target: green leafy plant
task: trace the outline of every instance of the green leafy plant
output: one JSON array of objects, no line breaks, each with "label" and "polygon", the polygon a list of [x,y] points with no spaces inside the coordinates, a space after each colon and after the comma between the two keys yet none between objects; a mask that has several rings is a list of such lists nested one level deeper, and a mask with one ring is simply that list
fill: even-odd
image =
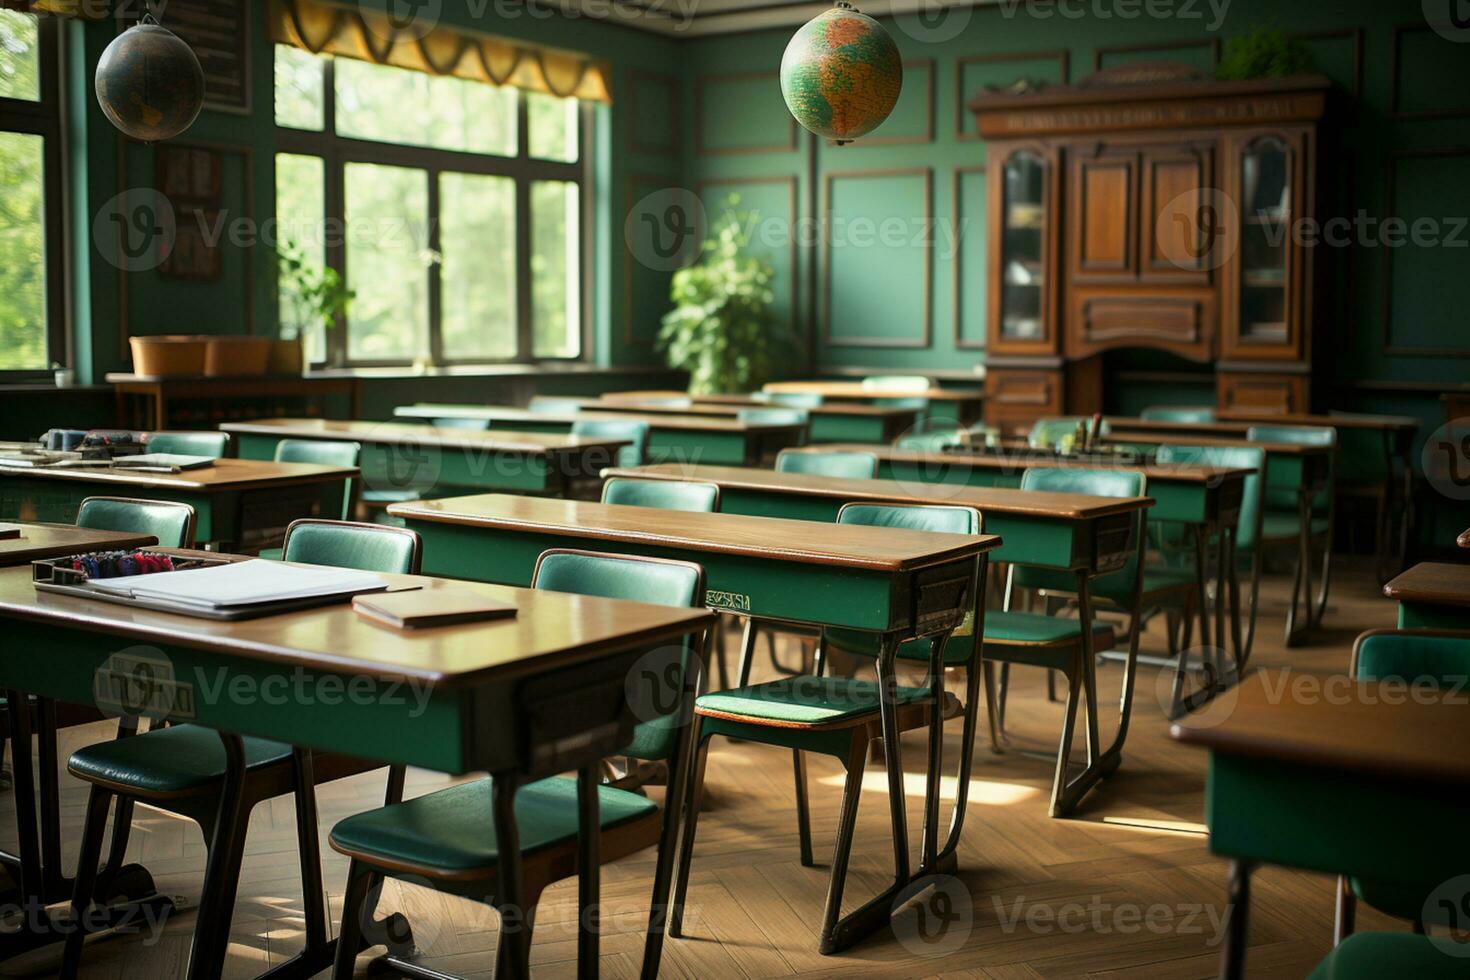
[{"label": "green leafy plant", "polygon": [[740,199],[732,194],[722,215],[714,224],[697,261],[673,274],[669,294],[675,308],[664,316],[658,340],[670,366],[690,371],[690,394],[732,393],[754,391],[771,378],[777,360],[791,348],[789,335],[778,325],[772,308],[774,268],[766,258],[747,254],[751,212],[736,210]]},{"label": "green leafy plant", "polygon": [[336,270],[310,261],[303,250],[291,241],[282,239],[276,250],[278,282],[280,299],[280,338],[287,340],[304,337],[314,325],[330,330],[355,297],[355,292],[347,288]]},{"label": "green leafy plant", "polygon": [[1314,68],[1314,61],[1309,48],[1300,39],[1292,37],[1272,22],[1254,27],[1247,35],[1227,40],[1216,73],[1221,80],[1241,80],[1283,77],[1309,72]]}]

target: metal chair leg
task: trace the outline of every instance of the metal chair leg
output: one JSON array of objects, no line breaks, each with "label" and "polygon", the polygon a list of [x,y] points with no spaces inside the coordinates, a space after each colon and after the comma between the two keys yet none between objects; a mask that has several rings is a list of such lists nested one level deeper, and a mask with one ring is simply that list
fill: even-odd
[{"label": "metal chair leg", "polygon": [[334,980],[352,980],[356,958],[363,945],[364,921],[371,913],[368,907],[369,894],[375,875],[370,869],[353,860],[350,864],[332,976]]},{"label": "metal chair leg", "polygon": [[736,686],[742,688],[748,685],[751,672],[757,627],[754,617],[746,617],[743,629],[741,647]]},{"label": "metal chair leg", "polygon": [[101,851],[112,794],[99,786],[93,785],[90,789],[71,903],[70,930],[66,939],[60,975],[64,980],[72,980],[78,972],[87,933],[82,924],[93,902]]},{"label": "metal chair leg", "polygon": [[800,749],[792,749],[799,842],[800,863],[807,867],[814,866],[812,848],[806,767],[804,755]]},{"label": "metal chair leg", "polygon": [[1340,945],[1355,929],[1356,896],[1352,893],[1347,877],[1339,876],[1337,880],[1337,887],[1333,942],[1334,946]]},{"label": "metal chair leg", "polygon": [[1061,816],[1064,811],[1062,804],[1064,792],[1066,788],[1070,755],[1081,692],[1077,669],[1076,666],[1062,675],[1067,682],[1067,696],[1064,709],[1063,724],[1056,761],[1049,813],[1053,817]]},{"label": "metal chair leg", "polygon": [[680,838],[679,855],[669,918],[668,935],[678,938],[683,934],[683,914],[707,762],[709,747],[709,738],[704,736],[701,723],[696,718],[694,739],[697,746],[693,770],[688,785],[683,808],[683,827]]},{"label": "metal chair leg", "polygon": [[523,980],[529,976],[529,963],[531,915],[527,900],[521,854],[519,829],[514,812],[514,800],[517,790],[517,775],[512,772],[492,774],[492,812],[500,857],[498,869],[498,900],[495,907],[501,918],[495,976]]},{"label": "metal chair leg", "polygon": [[243,744],[240,736],[225,732],[218,732],[225,750],[226,770],[220,792],[216,818],[211,829],[203,893],[201,898],[187,975],[190,980],[211,980],[221,975],[228,946],[229,929],[235,901],[240,866],[243,856],[248,818],[243,793],[245,768]]},{"label": "metal chair leg", "polygon": [[866,741],[855,736],[846,761],[846,774],[829,879],[828,893],[824,909],[819,948],[824,954],[828,953],[840,915],[841,903],[854,832],[867,755]]}]

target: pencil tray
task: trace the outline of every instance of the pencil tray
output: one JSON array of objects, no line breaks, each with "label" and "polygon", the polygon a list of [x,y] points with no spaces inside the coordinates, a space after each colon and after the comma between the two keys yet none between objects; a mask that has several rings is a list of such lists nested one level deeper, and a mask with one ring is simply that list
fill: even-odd
[{"label": "pencil tray", "polygon": [[[86,573],[71,567],[73,560],[82,556],[82,554],[57,558],[36,560],[32,562],[33,583],[38,587],[42,585],[75,587],[86,585],[90,580]],[[215,566],[228,563],[228,559],[196,558],[182,558],[178,555],[169,555],[144,549],[139,549],[129,553],[166,557],[172,560],[172,570],[177,571]]]}]

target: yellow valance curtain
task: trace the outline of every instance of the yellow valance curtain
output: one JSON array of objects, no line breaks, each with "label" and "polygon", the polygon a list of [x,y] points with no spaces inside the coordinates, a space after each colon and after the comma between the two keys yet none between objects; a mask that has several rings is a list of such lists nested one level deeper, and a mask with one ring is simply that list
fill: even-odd
[{"label": "yellow valance curtain", "polygon": [[272,40],[319,54],[327,54],[500,85],[510,85],[527,90],[606,103],[612,102],[609,65],[578,53],[540,47],[471,32],[444,24],[396,26],[369,4],[340,4],[323,0],[270,0],[269,23]]},{"label": "yellow valance curtain", "polygon": [[0,8],[14,10],[25,13],[48,14],[69,17],[90,17],[96,20],[103,15],[94,8],[86,6],[82,0],[0,0]]}]

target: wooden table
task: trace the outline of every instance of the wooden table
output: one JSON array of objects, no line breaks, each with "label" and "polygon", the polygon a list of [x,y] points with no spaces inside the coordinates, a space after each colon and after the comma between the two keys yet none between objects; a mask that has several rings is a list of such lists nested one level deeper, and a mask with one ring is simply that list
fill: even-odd
[{"label": "wooden table", "polygon": [[222,550],[253,551],[278,545],[290,521],[308,517],[339,518],[347,481],[359,475],[357,469],[301,463],[277,463],[259,460],[220,459],[212,465],[175,474],[143,473],[110,467],[41,468],[0,467],[0,518],[63,523],[74,520],[82,500],[90,496],[116,496],[179,501],[195,507],[197,542],[216,544]]},{"label": "wooden table", "polygon": [[[41,701],[93,703],[95,678],[122,674],[146,713],[218,729],[228,765],[223,799],[237,799],[244,769],[241,735],[261,736],[316,750],[458,774],[488,771],[497,783],[496,796],[530,780],[575,769],[594,779],[600,759],[626,744],[636,719],[625,693],[626,677],[640,656],[712,625],[707,611],[384,574],[394,587],[467,588],[518,606],[516,617],[412,632],[375,626],[342,604],[240,622],[206,621],[100,601],[36,592],[26,568],[0,569],[0,624],[16,648],[46,650],[47,657],[0,657],[0,689],[9,691],[12,711],[27,692]],[[217,903],[201,903],[189,973],[190,978],[217,977],[223,965],[234,887]],[[506,808],[492,818],[496,837],[505,843],[498,887],[502,900],[521,906],[518,831]],[[12,720],[12,738],[26,750],[14,753],[17,810],[34,813],[29,711],[21,710]],[[20,820],[26,892],[34,897],[48,860],[29,820]],[[528,930],[519,930],[508,956],[512,976],[527,976]],[[332,943],[306,951],[304,976],[331,965]],[[112,654],[141,644],[150,648],[148,665],[134,670]],[[307,899],[307,919],[325,923],[326,911],[320,891]],[[63,931],[8,940],[30,948],[65,937]],[[583,860],[595,896],[598,864]]]},{"label": "wooden table", "polygon": [[[307,400],[340,397],[349,400],[349,414],[355,417],[361,412],[361,383],[359,378],[350,376],[311,376],[307,375],[231,377],[159,377],[110,372],[104,379],[114,387],[118,423],[156,430],[171,429],[169,409],[172,402],[194,400],[227,401],[300,399]],[[146,406],[141,413],[129,413],[128,397],[140,397]],[[180,425],[179,428],[199,428],[199,425]],[[206,427],[213,427],[218,420],[211,419]]]},{"label": "wooden table", "polygon": [[0,567],[28,565],[33,561],[67,556],[94,551],[133,549],[157,544],[157,539],[150,535],[83,528],[67,524],[6,522],[19,524],[22,534],[18,537],[0,539]]},{"label": "wooden table", "polygon": [[[648,456],[656,460],[717,461],[738,465],[746,463],[754,465],[783,448],[801,444],[805,427],[798,424],[743,423],[732,417],[694,415],[653,411],[630,414],[632,418],[649,422]],[[486,420],[493,432],[569,433],[576,421],[597,420],[629,421],[630,413],[624,411],[555,413],[505,406],[420,404],[395,408],[396,417],[414,419],[459,418]]]},{"label": "wooden table", "polygon": [[984,389],[977,387],[941,387],[931,385],[928,389],[908,390],[869,386],[859,381],[806,381],[768,382],[762,390],[769,393],[813,394],[835,401],[856,401],[870,404],[877,400],[897,398],[920,397],[929,399],[931,404],[928,414],[931,418],[950,417],[965,425],[980,421],[983,409]]},{"label": "wooden table", "polygon": [[[847,402],[799,408],[809,416],[807,443],[852,442],[886,444],[913,430],[917,425],[921,410]],[[609,393],[600,398],[579,400],[582,412],[594,411],[644,414],[655,418],[662,414],[703,415],[734,418],[744,409],[779,409],[788,407],[750,396],[729,395],[713,396],[692,396],[662,393],[641,398],[632,393]],[[690,401],[687,405],[647,400],[657,398],[682,397]],[[708,460],[714,466],[718,461]]]},{"label": "wooden table", "polygon": [[[972,589],[983,588],[987,555],[1001,543],[994,535],[969,536],[850,525],[817,528],[808,522],[498,495],[484,495],[395,505],[389,511],[423,536],[425,568],[442,575],[518,584],[529,581],[538,555],[547,548],[574,547],[694,561],[706,569],[707,605],[758,619],[818,627],[844,627],[878,634],[878,677],[891,677],[898,646],[906,639],[949,635],[977,604]],[[844,947],[888,925],[895,896],[911,883],[901,750],[892,685],[879,683],[883,743],[899,871],[889,888],[849,917],[837,942]],[[949,843],[941,853],[940,866],[920,869],[919,874],[955,873],[954,845],[960,840],[964,811],[957,802]],[[938,757],[930,754],[924,813],[938,815]],[[932,711],[930,738],[942,727],[942,712]],[[969,786],[969,771],[960,772],[958,786]],[[751,644],[748,640],[743,659],[748,668]]]},{"label": "wooden table", "polygon": [[1383,587],[1384,594],[1399,603],[1398,624],[1401,628],[1434,627],[1470,630],[1470,565],[1463,564],[1430,562],[1418,564],[1397,576]]},{"label": "wooden table", "polygon": [[1210,750],[1206,807],[1211,852],[1231,858],[1227,896],[1230,907],[1220,975],[1231,980],[1243,975],[1252,866],[1269,863],[1333,874],[1356,875],[1411,888],[1470,871],[1470,841],[1463,832],[1464,815],[1470,807],[1470,755],[1449,748],[1470,740],[1470,717],[1460,692],[1451,704],[1406,697],[1401,684],[1393,697],[1381,695],[1375,681],[1346,682],[1342,696],[1295,696],[1292,674],[1262,670],[1235,688],[1233,708],[1223,722],[1214,708],[1182,719],[1171,728],[1174,739]]},{"label": "wooden table", "polygon": [[627,444],[624,440],[513,432],[486,432],[390,422],[308,419],[273,419],[222,425],[223,430],[231,433],[241,459],[271,459],[281,439],[355,441],[362,445],[361,466],[365,489],[424,494],[493,490],[552,495],[564,493],[575,481],[594,479],[601,469],[615,462],[617,449]]}]

